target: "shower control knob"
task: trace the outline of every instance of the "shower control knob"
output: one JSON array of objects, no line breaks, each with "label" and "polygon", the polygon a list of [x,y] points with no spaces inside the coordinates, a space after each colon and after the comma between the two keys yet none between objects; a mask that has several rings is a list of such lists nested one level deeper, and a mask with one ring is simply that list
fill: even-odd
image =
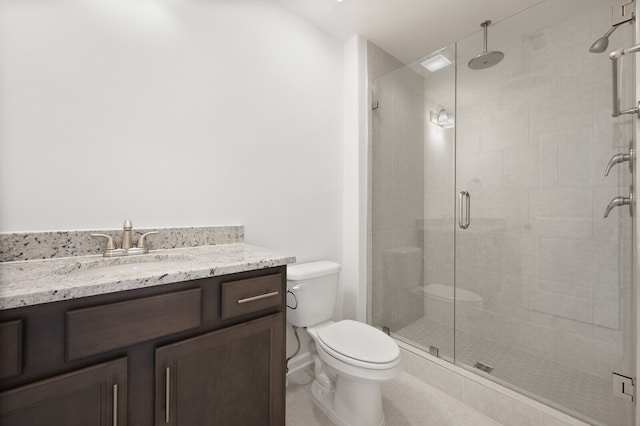
[{"label": "shower control knob", "polygon": [[634,193],[630,193],[628,197],[621,197],[623,196],[616,197],[609,203],[604,214],[604,218],[607,218],[610,213],[613,209],[613,208],[625,205],[629,205],[630,215],[633,216]]},{"label": "shower control knob", "polygon": [[635,157],[635,151],[631,148],[627,154],[623,153],[619,153],[613,156],[610,160],[606,168],[605,172],[605,176],[609,176],[608,175],[614,165],[627,161],[629,162],[629,167],[631,172],[633,172],[633,161]]}]

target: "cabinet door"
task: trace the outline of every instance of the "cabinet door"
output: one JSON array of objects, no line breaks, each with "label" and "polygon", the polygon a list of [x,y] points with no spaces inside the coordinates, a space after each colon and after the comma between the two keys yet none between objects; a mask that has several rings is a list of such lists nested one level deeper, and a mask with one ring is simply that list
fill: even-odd
[{"label": "cabinet door", "polygon": [[284,318],[282,312],[156,349],[156,425],[195,426],[247,426],[284,425]]},{"label": "cabinet door", "polygon": [[127,361],[125,357],[113,361],[86,368],[0,393],[0,425],[7,426],[126,426],[127,376]]}]

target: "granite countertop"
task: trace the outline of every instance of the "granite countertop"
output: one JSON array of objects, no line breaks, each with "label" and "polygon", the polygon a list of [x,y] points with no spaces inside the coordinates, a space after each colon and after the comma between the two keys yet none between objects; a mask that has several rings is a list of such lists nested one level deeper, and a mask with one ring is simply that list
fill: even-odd
[{"label": "granite countertop", "polygon": [[270,251],[262,248],[242,243],[209,245],[193,247],[156,250],[144,255],[107,258],[97,255],[55,258],[51,259],[4,262],[0,263],[0,310],[135,289],[284,265],[295,262],[295,257]]}]

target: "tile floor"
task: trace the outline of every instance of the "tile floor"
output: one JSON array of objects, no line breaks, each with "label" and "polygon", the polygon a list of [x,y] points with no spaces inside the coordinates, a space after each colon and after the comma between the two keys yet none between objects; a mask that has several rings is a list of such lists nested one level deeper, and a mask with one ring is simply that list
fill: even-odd
[{"label": "tile floor", "polygon": [[[499,426],[500,424],[457,400],[403,372],[398,377],[389,382],[382,385],[383,397],[383,406],[387,426]],[[310,369],[304,369],[291,374],[288,378],[288,384],[286,396],[286,426],[333,426],[333,424],[323,412],[315,406],[311,398],[311,383],[314,375]]]},{"label": "tile floor", "polygon": [[[595,425],[624,426],[633,405],[613,396],[610,382],[603,379],[515,349],[457,330],[456,351],[456,362],[471,366],[480,361],[494,368],[490,376],[568,408],[593,420],[588,422]],[[449,355],[453,354],[453,332],[450,327],[423,318],[397,331],[395,335],[402,340],[426,348],[432,345],[440,348],[440,352]]]}]

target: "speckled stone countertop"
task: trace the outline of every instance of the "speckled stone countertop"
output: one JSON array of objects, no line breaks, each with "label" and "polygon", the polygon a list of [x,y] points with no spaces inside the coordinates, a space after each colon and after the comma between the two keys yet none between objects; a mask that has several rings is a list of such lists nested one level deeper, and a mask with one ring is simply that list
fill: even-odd
[{"label": "speckled stone countertop", "polygon": [[[92,237],[91,233],[100,233],[112,236],[119,246],[123,230],[119,229],[109,229],[77,231],[60,231],[17,233],[0,233],[0,262],[56,258],[63,257],[95,255],[101,254],[104,250],[105,244],[104,239]],[[228,226],[157,228],[134,228],[134,240],[138,238],[137,234],[156,231],[160,232],[146,239],[146,245],[150,250],[192,247],[210,245],[241,243],[244,239],[244,227],[240,225]]]},{"label": "speckled stone countertop", "polygon": [[195,247],[155,250],[146,255],[106,258],[96,255],[8,262],[0,263],[0,309],[4,310],[19,307],[135,289],[215,276],[285,265],[295,262],[295,257],[266,250],[262,248],[241,243],[234,244],[206,245]]}]

